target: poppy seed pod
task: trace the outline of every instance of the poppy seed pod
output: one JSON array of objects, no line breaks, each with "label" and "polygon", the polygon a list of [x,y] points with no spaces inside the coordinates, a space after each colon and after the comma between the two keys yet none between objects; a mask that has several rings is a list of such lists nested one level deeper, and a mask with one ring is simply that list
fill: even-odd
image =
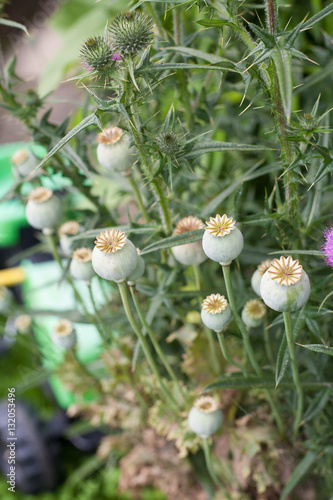
[{"label": "poppy seed pod", "polygon": [[[182,264],[187,266],[190,265],[198,265],[204,261],[207,257],[202,248],[202,245],[200,241],[189,243],[172,247],[172,252],[176,260]],[[172,235],[178,235],[186,233],[192,231],[204,228],[203,222],[197,217],[190,216],[182,219],[178,222]]]},{"label": "poppy seed pod", "polygon": [[212,260],[220,263],[221,265],[226,266],[230,265],[233,260],[238,257],[242,250],[244,245],[244,242],[242,234],[235,225],[235,221],[230,217],[229,219],[225,213],[222,217],[217,214],[215,218],[211,217],[209,222],[206,221],[207,226],[204,233],[202,243],[203,249],[206,255]]},{"label": "poppy seed pod", "polygon": [[253,274],[251,278],[251,284],[252,288],[257,295],[260,296],[260,284],[263,274],[267,271],[271,264],[271,260],[267,260],[263,261],[257,268]]},{"label": "poppy seed pod", "polygon": [[14,175],[18,177],[25,177],[32,173],[35,169],[38,166],[39,162],[35,155],[30,151],[26,149],[22,149],[15,152],[11,158],[13,170]]},{"label": "poppy seed pod", "polygon": [[193,432],[199,435],[203,438],[208,438],[217,431],[218,431],[221,426],[223,421],[223,417],[221,409],[220,409],[217,401],[211,396],[203,396],[197,399],[189,413],[188,418],[188,422],[189,426]]},{"label": "poppy seed pod", "polygon": [[310,284],[308,276],[301,266],[298,260],[293,260],[290,255],[286,258],[282,256],[280,259],[274,259],[270,267],[265,273],[262,278],[260,286],[260,291],[262,298],[268,307],[276,311],[284,312],[289,311],[295,311],[301,308],[307,302],[310,292]]},{"label": "poppy seed pod", "polygon": [[259,299],[252,299],[247,301],[242,311],[241,317],[245,325],[249,328],[254,328],[261,325],[263,323],[264,317],[266,313],[266,308],[263,302]]},{"label": "poppy seed pod", "polygon": [[140,255],[140,250],[137,248],[138,259],[136,267],[132,273],[127,277],[127,283],[130,285],[134,285],[137,280],[143,276],[145,269],[145,264],[144,260]]},{"label": "poppy seed pod", "polygon": [[64,256],[67,257],[71,256],[73,251],[78,244],[77,242],[72,240],[72,236],[74,236],[78,234],[82,228],[80,226],[77,221],[71,220],[61,225],[58,230],[59,239],[60,247]]},{"label": "poppy seed pod", "polygon": [[96,275],[96,274],[92,266],[92,249],[83,247],[77,249],[73,252],[72,257],[70,268],[71,275],[76,279],[88,281]]},{"label": "poppy seed pod", "polygon": [[54,329],[51,335],[51,338],[54,344],[64,349],[70,349],[74,347],[77,341],[76,331],[75,330],[72,323],[68,320],[62,318],[57,324]]},{"label": "poppy seed pod", "polygon": [[92,266],[97,274],[104,279],[119,282],[123,282],[135,269],[137,265],[138,257],[136,248],[132,242],[128,240],[125,234],[117,229],[113,228],[101,233],[96,239],[95,243],[95,247],[92,254]]},{"label": "poppy seed pod", "polygon": [[133,148],[129,148],[130,142],[128,137],[118,126],[111,126],[97,135],[97,140],[98,144],[97,149],[97,159],[101,166],[110,171],[116,171],[120,172],[128,169],[131,162],[131,157],[134,153]]},{"label": "poppy seed pod", "polygon": [[203,300],[201,314],[201,318],[204,324],[209,328],[217,332],[221,332],[230,322],[232,318],[232,315],[230,307],[227,301],[224,297],[219,294],[213,294],[208,296]]},{"label": "poppy seed pod", "polygon": [[27,220],[32,227],[36,229],[42,229],[51,228],[57,225],[61,216],[62,209],[61,208],[61,201],[50,189],[43,187],[38,187],[29,194],[28,201],[26,208],[26,216]]}]

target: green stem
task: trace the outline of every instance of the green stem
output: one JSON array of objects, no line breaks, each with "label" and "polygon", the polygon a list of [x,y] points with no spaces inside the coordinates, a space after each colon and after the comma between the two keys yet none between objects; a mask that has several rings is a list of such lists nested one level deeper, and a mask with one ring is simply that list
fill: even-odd
[{"label": "green stem", "polygon": [[165,355],[160,347],[158,342],[156,339],[155,335],[147,321],[144,315],[134,287],[132,285],[130,288],[131,294],[133,301],[140,320],[143,326],[146,330],[154,348],[161,361],[172,380],[174,381],[177,387],[179,392],[182,396],[185,401],[186,399],[185,394],[179,383],[178,379],[168,361]]},{"label": "green stem", "polygon": [[286,312],[283,312],[283,316],[285,325],[285,331],[287,340],[291,363],[293,379],[296,389],[298,396],[297,406],[293,429],[293,434],[294,438],[296,437],[299,429],[300,424],[302,420],[303,412],[304,400],[303,391],[301,386],[298,368],[296,358],[296,354],[295,345],[293,337],[291,321],[291,316],[290,311]]},{"label": "green stem", "polygon": [[202,440],[203,444],[203,448],[205,457],[206,466],[211,478],[216,485],[220,488],[224,495],[228,500],[232,500],[232,499],[223,483],[219,480],[214,470],[212,460],[210,447],[207,438],[203,438]]},{"label": "green stem", "polygon": [[[220,363],[217,355],[215,342],[214,341],[214,335],[212,331],[203,324],[203,329],[207,338],[208,343],[210,352],[210,356],[212,361],[212,367],[215,373],[220,373]],[[202,283],[200,265],[192,265],[195,281],[197,291],[202,291]],[[200,308],[203,300],[203,296],[199,296],[198,299]]]},{"label": "green stem", "polygon": [[244,366],[241,365],[235,361],[230,357],[226,347],[225,340],[223,332],[216,332],[217,336],[220,346],[222,354],[225,359],[229,364],[233,365],[242,371],[245,376],[249,375],[248,374]]},{"label": "green stem", "polygon": [[45,236],[49,245],[52,255],[54,259],[59,265],[62,271],[63,269],[63,265],[59,254],[58,251],[54,236],[55,235],[51,234],[44,233]]},{"label": "green stem", "polygon": [[[262,371],[255,357],[250,341],[248,331],[246,327],[238,313],[231,283],[230,266],[222,266],[223,274],[226,288],[230,306],[235,322],[239,329],[243,339],[245,349],[251,364],[254,370],[258,376],[262,377]],[[270,405],[279,430],[280,434],[283,435],[285,434],[284,427],[281,417],[269,390],[265,390],[266,398]]]},{"label": "green stem", "polygon": [[130,173],[129,177],[128,175],[129,181],[133,190],[134,195],[139,209],[140,209],[142,214],[146,221],[146,222],[150,222],[150,217],[144,205],[141,195],[140,191],[136,182],[133,177],[132,173]]},{"label": "green stem", "polygon": [[177,404],[172,395],[168,390],[163,381],[158,370],[157,366],[151,353],[147,342],[145,337],[138,326],[134,317],[132,313],[129,301],[127,285],[126,282],[118,283],[118,285],[123,305],[127,318],[134,332],[135,332],[139,339],[146,357],[148,363],[157,380],[166,399],[173,406],[177,408]]},{"label": "green stem", "polygon": [[103,319],[96,305],[95,299],[93,295],[92,287],[91,286],[91,282],[87,283],[89,294],[92,306],[99,326],[98,327],[99,331],[103,331],[103,333],[102,337],[105,342],[108,343],[109,339],[107,335],[107,329]]},{"label": "green stem", "polygon": [[77,353],[77,349],[75,347],[71,349],[72,354],[77,364],[81,370],[92,382],[94,387],[98,392],[100,395],[101,393],[101,389],[100,382],[97,377],[96,377],[90,372],[86,366],[79,358]]},{"label": "green stem", "polygon": [[264,334],[264,343],[265,347],[266,355],[271,366],[275,365],[271,344],[270,333],[268,329],[268,322],[267,315],[265,315],[265,320],[263,332]]}]

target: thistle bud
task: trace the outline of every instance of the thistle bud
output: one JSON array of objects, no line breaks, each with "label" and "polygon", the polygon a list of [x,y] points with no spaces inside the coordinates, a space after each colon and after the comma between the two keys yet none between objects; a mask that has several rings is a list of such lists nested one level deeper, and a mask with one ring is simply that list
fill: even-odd
[{"label": "thistle bud", "polygon": [[47,229],[56,226],[59,221],[62,212],[60,199],[49,189],[44,187],[38,187],[29,194],[28,201],[26,208],[26,218],[30,225],[36,229]]},{"label": "thistle bud", "polygon": [[128,137],[118,126],[111,126],[97,135],[97,140],[98,144],[97,149],[97,158],[99,163],[106,169],[110,171],[123,171],[129,168],[134,151],[133,148],[129,148],[130,142]]},{"label": "thistle bud", "polygon": [[75,220],[70,220],[61,225],[58,230],[59,239],[60,247],[64,256],[69,257],[72,253],[75,248],[76,243],[71,238],[76,235],[80,232],[81,228],[79,224]]},{"label": "thistle bud", "polygon": [[271,259],[270,261],[269,259],[262,262],[261,263],[257,268],[253,274],[251,278],[251,284],[252,288],[257,295],[260,296],[260,284],[263,274],[267,271],[271,264]]},{"label": "thistle bud", "polygon": [[222,424],[223,420],[222,412],[216,399],[211,396],[203,396],[195,401],[194,405],[190,411],[188,417],[188,422],[189,426],[193,432],[199,435],[203,438],[207,438],[219,430]]},{"label": "thistle bud", "polygon": [[176,155],[181,149],[179,137],[173,132],[169,131],[165,132],[160,133],[156,139],[156,143],[158,148],[161,153],[168,155]]},{"label": "thistle bud", "polygon": [[300,264],[298,260],[293,260],[290,255],[286,258],[282,256],[280,259],[274,259],[269,268],[265,273],[262,278],[260,286],[260,291],[262,298],[268,307],[276,311],[286,312],[287,311],[295,311],[301,308],[307,302],[310,292],[310,284],[308,276]]},{"label": "thistle bud", "polygon": [[[198,265],[207,259],[202,247],[200,240],[196,242],[188,243],[172,247],[172,252],[176,260],[182,264],[187,266],[192,265]],[[197,217],[190,216],[182,219],[178,222],[172,235],[178,235],[187,233],[195,230],[202,229],[204,226],[203,222]]]},{"label": "thistle bud", "polygon": [[70,271],[72,276],[76,279],[90,281],[96,274],[92,266],[92,249],[83,247],[77,249],[73,252],[70,267]]},{"label": "thistle bud", "polygon": [[33,172],[37,166],[38,166],[39,162],[35,155],[30,151],[26,149],[22,149],[15,152],[11,158],[13,172],[16,177],[20,177],[24,178]]},{"label": "thistle bud", "polygon": [[115,61],[119,59],[119,55],[113,53],[108,43],[102,38],[102,37],[98,36],[89,38],[83,45],[80,51],[80,53],[82,64],[88,71],[94,71],[98,73],[104,73],[109,71],[112,67]]},{"label": "thistle bud", "polygon": [[266,313],[266,308],[263,302],[259,299],[252,299],[247,301],[242,311],[241,317],[245,325],[249,328],[254,328],[261,325],[263,323],[264,317]]},{"label": "thistle bud", "polygon": [[77,335],[72,323],[66,319],[61,319],[54,328],[54,329],[51,335],[51,338],[54,344],[64,349],[70,349],[74,347],[76,343],[77,339]]},{"label": "thistle bud", "polygon": [[207,256],[212,260],[218,262],[223,266],[229,266],[233,260],[238,257],[243,248],[244,244],[242,233],[239,230],[235,225],[235,221],[230,217],[229,219],[225,213],[222,217],[217,214],[215,218],[211,217],[209,222],[206,221],[207,226],[204,233],[202,243],[203,249]]},{"label": "thistle bud", "polygon": [[95,247],[92,254],[92,266],[97,274],[104,279],[112,281],[121,282],[128,278],[135,269],[138,261],[138,256],[136,248],[132,242],[128,239],[124,233],[117,229],[113,228],[101,233],[96,239],[95,243]]},{"label": "thistle bud", "polygon": [[141,52],[151,44],[154,38],[153,29],[153,23],[151,18],[141,13],[135,11],[130,13],[121,14],[112,20],[109,27],[109,40],[113,51],[123,56],[133,56]]},{"label": "thistle bud", "polygon": [[127,283],[131,286],[135,285],[136,281],[143,276],[145,269],[145,263],[143,258],[141,257],[139,248],[137,248],[138,259],[136,267],[132,273],[127,277]]},{"label": "thistle bud", "polygon": [[217,332],[221,332],[230,322],[232,318],[231,310],[229,305],[225,297],[218,294],[212,294],[208,296],[203,300],[201,314],[201,318],[204,324],[209,328]]}]

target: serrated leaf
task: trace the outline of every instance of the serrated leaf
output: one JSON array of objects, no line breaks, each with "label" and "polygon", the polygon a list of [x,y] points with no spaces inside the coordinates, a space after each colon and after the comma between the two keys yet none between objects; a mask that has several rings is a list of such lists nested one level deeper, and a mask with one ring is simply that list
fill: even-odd
[{"label": "serrated leaf", "polygon": [[79,133],[91,125],[99,126],[100,122],[96,114],[92,112],[92,114],[85,118],[75,127],[62,139],[57,144],[43,159],[39,164],[34,171],[35,171],[44,165],[49,159],[69,142],[73,138]]},{"label": "serrated leaf", "polygon": [[203,19],[205,20],[201,20],[197,21],[198,24],[204,26],[204,27],[221,28],[221,29],[225,26],[227,26],[231,28],[240,33],[242,32],[242,28],[241,28],[231,21],[218,19]]},{"label": "serrated leaf", "polygon": [[166,238],[159,241],[151,244],[146,247],[141,251],[141,255],[165,249],[172,248],[172,247],[201,240],[203,235],[203,228],[198,230],[193,231],[186,233]]},{"label": "serrated leaf", "polygon": [[265,30],[259,26],[255,24],[251,23],[248,23],[248,25],[253,32],[263,43],[266,47],[271,48],[276,44],[275,40],[275,36]]},{"label": "serrated leaf", "polygon": [[284,500],[291,492],[300,481],[315,461],[318,455],[310,450],[305,456],[299,463],[292,473],[283,490],[281,495],[280,500]]},{"label": "serrated leaf", "polygon": [[333,3],[332,3],[313,16],[304,23],[300,23],[302,24],[301,32],[312,27],[313,25],[321,20],[333,12]]},{"label": "serrated leaf", "polygon": [[322,353],[332,356],[333,356],[333,347],[326,346],[321,344],[309,344],[305,345],[301,344],[298,344],[298,345],[307,349],[315,352]]}]

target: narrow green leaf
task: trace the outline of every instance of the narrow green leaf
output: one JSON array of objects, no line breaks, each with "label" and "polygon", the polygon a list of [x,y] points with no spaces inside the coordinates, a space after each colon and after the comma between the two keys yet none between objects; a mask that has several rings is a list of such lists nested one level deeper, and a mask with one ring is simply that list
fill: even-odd
[{"label": "narrow green leaf", "polygon": [[276,251],[274,251],[269,253],[269,255],[281,254],[296,255],[294,254],[306,255],[310,255],[314,256],[319,257],[319,256],[324,257],[323,253],[321,251],[309,250],[288,250],[284,252],[280,250]]},{"label": "narrow green leaf", "polygon": [[276,387],[279,385],[284,376],[290,359],[289,352],[287,349],[287,342],[286,337],[284,334],[279,348],[278,354],[275,373],[275,377]]},{"label": "narrow green leaf", "polygon": [[170,46],[172,47],[167,47],[166,51],[179,52],[186,55],[202,59],[207,61],[213,64],[217,64],[221,63],[226,62],[234,67],[236,71],[239,71],[235,64],[233,62],[215,55],[216,54],[211,54],[204,52],[200,50],[194,49],[190,47],[174,46]]},{"label": "narrow green leaf", "polygon": [[[229,388],[240,389],[246,389],[250,390],[255,388],[270,389],[275,389],[275,381],[270,377],[236,377],[228,376],[223,378],[219,376],[219,380],[205,387],[203,392],[207,392]],[[333,381],[323,381],[301,380],[301,386],[307,389],[316,391],[319,388],[327,388],[332,389],[333,385]],[[286,379],[278,385],[280,389],[292,389],[296,388],[292,379]]]},{"label": "narrow green leaf", "polygon": [[319,344],[309,344],[305,345],[299,344],[298,345],[307,349],[315,352],[327,354],[331,356],[333,356],[333,347],[331,347]]},{"label": "narrow green leaf", "polygon": [[282,492],[280,500],[284,500],[300,481],[315,461],[318,455],[310,450],[300,462],[294,470],[286,484]]},{"label": "narrow green leaf", "polygon": [[230,143],[217,141],[210,141],[206,140],[208,141],[203,141],[196,145],[190,152],[185,155],[186,158],[195,158],[207,153],[222,151],[258,151],[271,150],[271,148],[264,146],[257,145],[237,144]]},{"label": "narrow green leaf", "polygon": [[159,241],[151,244],[146,247],[141,251],[141,255],[164,249],[170,248],[176,246],[201,240],[203,235],[203,228],[198,230],[193,231],[186,233],[166,238]]},{"label": "narrow green leaf", "polygon": [[277,75],[282,102],[287,121],[288,124],[290,121],[292,102],[292,78],[291,57],[290,52],[284,49],[276,48],[272,50],[272,56],[271,56],[275,66]]},{"label": "narrow green leaf", "polygon": [[155,71],[175,70],[200,69],[209,70],[230,71],[240,73],[240,70],[235,69],[235,65],[233,63],[225,62],[222,64],[221,62],[218,66],[216,65],[205,65],[182,63],[159,63],[153,64],[144,69],[144,71],[157,72]]},{"label": "narrow green leaf", "polygon": [[27,28],[23,25],[19,23],[14,21],[1,18],[0,19],[0,24],[11,27],[16,28],[17,28],[23,31],[29,36],[29,34]]},{"label": "narrow green leaf", "polygon": [[318,394],[312,401],[310,405],[307,409],[303,417],[303,421],[305,422],[309,421],[322,411],[326,405],[331,396],[331,390],[326,388],[322,390],[318,393]]},{"label": "narrow green leaf", "polygon": [[302,24],[301,32],[312,27],[313,25],[321,20],[333,12],[333,2],[309,19],[304,23],[300,23]]},{"label": "narrow green leaf", "polygon": [[75,127],[60,141],[57,144],[43,159],[36,168],[35,171],[39,168],[43,166],[49,159],[69,142],[73,138],[79,133],[91,125],[99,126],[99,120],[95,113],[92,114],[85,118]]}]

